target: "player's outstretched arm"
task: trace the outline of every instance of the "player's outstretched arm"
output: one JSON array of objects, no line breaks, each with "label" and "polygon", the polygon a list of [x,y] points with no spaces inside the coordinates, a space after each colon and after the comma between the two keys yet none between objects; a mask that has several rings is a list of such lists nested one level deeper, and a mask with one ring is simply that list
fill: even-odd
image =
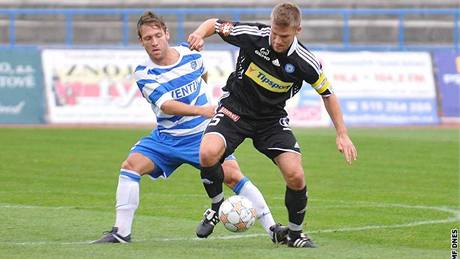
[{"label": "player's outstretched arm", "polygon": [[338,100],[335,94],[332,94],[326,97],[322,97],[327,111],[336,129],[336,144],[339,151],[344,154],[347,163],[350,164],[357,159],[357,151],[354,145],[349,137],[345,124],[343,120],[343,117]]},{"label": "player's outstretched arm", "polygon": [[169,101],[165,101],[161,106],[161,109],[164,113],[172,115],[193,116],[203,116],[209,118],[213,117],[214,116],[216,107],[212,105],[197,106],[193,105],[186,104],[178,101],[172,100],[167,100]]},{"label": "player's outstretched arm", "polygon": [[200,25],[195,31],[190,34],[187,40],[189,44],[189,49],[194,50],[200,51],[203,49],[204,45],[204,39],[214,34],[215,32],[215,24],[217,20],[216,18],[212,18],[207,20]]}]

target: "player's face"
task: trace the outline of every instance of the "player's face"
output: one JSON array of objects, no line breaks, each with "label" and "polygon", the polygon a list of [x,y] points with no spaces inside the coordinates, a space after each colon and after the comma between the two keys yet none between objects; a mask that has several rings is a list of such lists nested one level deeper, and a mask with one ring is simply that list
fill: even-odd
[{"label": "player's face", "polygon": [[279,26],[272,22],[271,27],[271,37],[270,35],[272,49],[276,52],[281,53],[286,52],[293,42],[296,35],[300,32],[301,28],[300,27],[286,26]]},{"label": "player's face", "polygon": [[156,62],[156,63],[162,60],[166,57],[167,51],[169,47],[169,43],[168,42],[170,37],[168,31],[163,31],[160,27],[153,25],[142,25],[140,29],[140,34],[141,36],[140,41],[141,43],[152,60]]}]

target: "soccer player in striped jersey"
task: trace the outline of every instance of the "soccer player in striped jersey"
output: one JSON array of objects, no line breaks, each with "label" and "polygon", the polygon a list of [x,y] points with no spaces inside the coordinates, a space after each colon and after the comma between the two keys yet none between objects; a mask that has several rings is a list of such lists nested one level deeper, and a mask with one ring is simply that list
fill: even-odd
[{"label": "soccer player in striped jersey", "polygon": [[[169,177],[183,162],[199,169],[199,147],[203,132],[211,117],[215,114],[215,107],[210,105],[205,93],[206,83],[206,71],[202,55],[184,46],[170,47],[168,42],[169,34],[166,26],[161,18],[150,12],[146,12],[139,20],[137,26],[139,39],[148,54],[148,58],[144,64],[137,66],[134,72],[137,84],[143,96],[150,104],[157,118],[157,126],[149,136],[143,138],[133,146],[130,153],[121,166],[116,195],[116,220],[113,228],[93,243],[127,243],[131,241],[131,231],[134,215],[139,203],[139,183],[141,176],[146,175],[154,179]],[[230,154],[223,163],[224,173],[221,178],[234,192],[251,200],[257,211],[257,217],[273,242],[278,243],[286,241],[287,227],[275,223],[270,211],[260,191],[242,173],[234,157]],[[215,225],[218,221],[216,203],[223,198],[223,194],[213,200],[213,207],[205,212],[204,217],[206,224],[200,227],[196,234],[200,237],[205,238],[211,234]],[[203,179],[204,185],[208,179]]]},{"label": "soccer player in striped jersey", "polygon": [[[251,138],[256,149],[271,159],[279,168],[286,182],[285,203],[288,213],[289,224],[288,247],[316,247],[315,243],[303,232],[303,224],[307,207],[307,189],[301,161],[300,147],[291,131],[284,103],[300,90],[304,82],[310,84],[321,97],[336,129],[336,142],[338,150],[344,154],[346,160],[349,164],[357,158],[357,151],[348,135],[338,101],[327,79],[317,58],[302,44],[298,40],[296,36],[301,30],[301,11],[297,5],[290,3],[280,3],[273,8],[271,15],[271,26],[258,23],[231,22],[218,19],[209,19],[203,23],[189,36],[188,41],[191,49],[200,50],[204,47],[204,39],[216,33],[225,41],[240,48],[235,72],[230,75],[224,88],[227,92],[226,97],[221,100],[216,114],[208,125],[201,143],[200,154],[202,177],[210,179],[217,186],[222,173],[221,162],[239,146],[245,138]],[[220,189],[207,187],[208,197],[218,197],[222,189],[222,182]]]}]

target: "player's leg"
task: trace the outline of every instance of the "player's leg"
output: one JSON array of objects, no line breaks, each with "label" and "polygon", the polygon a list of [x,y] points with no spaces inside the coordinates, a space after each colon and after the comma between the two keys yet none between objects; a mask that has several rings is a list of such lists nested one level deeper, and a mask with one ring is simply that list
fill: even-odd
[{"label": "player's leg", "polygon": [[288,225],[289,231],[289,238],[288,245],[294,247],[316,247],[312,240],[302,233],[302,227],[307,207],[308,196],[307,195],[307,190],[304,177],[304,173],[301,162],[301,154],[290,152],[284,152],[273,159],[282,173],[286,183],[285,201],[285,205],[288,211],[288,215],[289,221]]},{"label": "player's leg", "polygon": [[152,172],[155,167],[154,163],[147,157],[139,153],[131,153],[121,166],[116,195],[116,218],[114,226],[111,231],[107,233],[100,239],[92,243],[126,243],[131,241],[131,230],[135,212],[139,204],[139,183],[142,175]]},{"label": "player's leg", "polygon": [[200,165],[200,172],[202,181],[205,189],[212,203],[211,208],[206,211],[203,219],[198,226],[196,232],[197,236],[201,238],[205,238],[212,233],[214,226],[218,221],[217,212],[224,199],[224,195],[222,186],[224,178],[223,170],[221,164],[226,156],[233,153],[234,149],[244,140],[244,135],[239,132],[239,127],[236,120],[223,113],[221,109],[211,120],[206,129],[200,145],[199,155]]},{"label": "player's leg", "polygon": [[258,126],[260,130],[259,134],[253,138],[255,147],[261,152],[273,160],[282,173],[286,183],[285,201],[285,205],[288,211],[289,221],[288,226],[289,230],[288,245],[294,247],[315,247],[314,243],[307,237],[302,234],[302,225],[305,217],[305,213],[307,205],[307,191],[304,176],[304,171],[302,166],[300,148],[293,133],[289,127],[287,118],[283,118],[279,120],[270,121]]},{"label": "player's leg", "polygon": [[116,197],[116,220],[115,227],[118,227],[118,233],[124,236],[126,235],[131,234],[131,227],[135,211],[138,207],[139,203],[139,182],[141,176],[151,172],[154,170],[154,164],[150,159],[139,153],[133,153],[122,163]]},{"label": "player's leg", "polygon": [[222,138],[215,134],[205,134],[201,142],[200,149],[200,173],[202,182],[208,196],[211,200],[211,208],[206,210],[203,216],[203,218],[198,225],[196,231],[196,235],[200,238],[207,238],[213,231],[214,227],[219,221],[217,212],[224,199],[224,195],[222,185],[224,178],[222,166],[220,160],[225,151],[225,146]]},{"label": "player's leg", "polygon": [[212,210],[217,211],[223,201],[224,197],[222,186],[224,178],[222,166],[221,164],[228,155],[232,154],[235,149],[245,138],[245,131],[240,128],[240,124],[244,123],[235,118],[236,115],[229,117],[232,113],[223,107],[221,107],[218,112],[211,120],[206,129],[200,145],[199,156],[201,177],[208,196],[212,199]]},{"label": "player's leg", "polygon": [[212,200],[212,204],[211,209],[217,212],[222,202],[223,202],[224,196],[222,185],[224,178],[223,171],[221,163],[221,158],[223,157],[225,150],[225,145],[224,140],[219,134],[215,133],[208,133],[203,136],[200,147],[200,165],[201,169],[200,172],[202,181],[206,191],[208,195]]},{"label": "player's leg", "polygon": [[236,160],[232,159],[226,159],[222,165],[224,172],[224,183],[235,192],[235,194],[244,196],[250,200],[256,210],[256,217],[274,243],[283,243],[286,241],[287,231],[287,227],[283,226],[280,224],[276,224],[269,208],[261,192],[248,178],[244,176]]}]

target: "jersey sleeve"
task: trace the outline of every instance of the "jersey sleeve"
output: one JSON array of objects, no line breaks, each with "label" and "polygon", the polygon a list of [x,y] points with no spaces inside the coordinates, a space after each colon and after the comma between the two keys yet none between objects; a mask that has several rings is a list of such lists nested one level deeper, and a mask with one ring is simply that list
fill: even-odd
[{"label": "jersey sleeve", "polygon": [[155,80],[154,76],[148,72],[147,67],[143,66],[138,66],[134,72],[134,76],[136,83],[144,98],[150,103],[160,109],[163,103],[168,100],[173,100],[172,95],[168,92],[166,88],[162,87],[160,83]]},{"label": "jersey sleeve", "polygon": [[317,80],[312,84],[311,85],[316,91],[319,94],[325,97],[331,95],[333,92],[332,87],[330,83],[325,75],[323,71],[322,70],[320,75],[319,75]]},{"label": "jersey sleeve", "polygon": [[332,94],[333,90],[331,85],[326,76],[323,70],[321,62],[309,51],[305,49],[301,49],[297,51],[297,52],[301,59],[302,63],[301,68],[302,66],[302,73],[303,77],[302,79],[306,82],[311,85],[311,86],[316,92],[322,96],[326,97]]},{"label": "jersey sleeve", "polygon": [[250,23],[232,22],[219,19],[215,24],[215,30],[218,35],[226,42],[238,47],[243,48],[251,46],[253,42],[257,40],[261,37],[268,37],[271,31],[270,27],[262,24],[254,23]]}]

